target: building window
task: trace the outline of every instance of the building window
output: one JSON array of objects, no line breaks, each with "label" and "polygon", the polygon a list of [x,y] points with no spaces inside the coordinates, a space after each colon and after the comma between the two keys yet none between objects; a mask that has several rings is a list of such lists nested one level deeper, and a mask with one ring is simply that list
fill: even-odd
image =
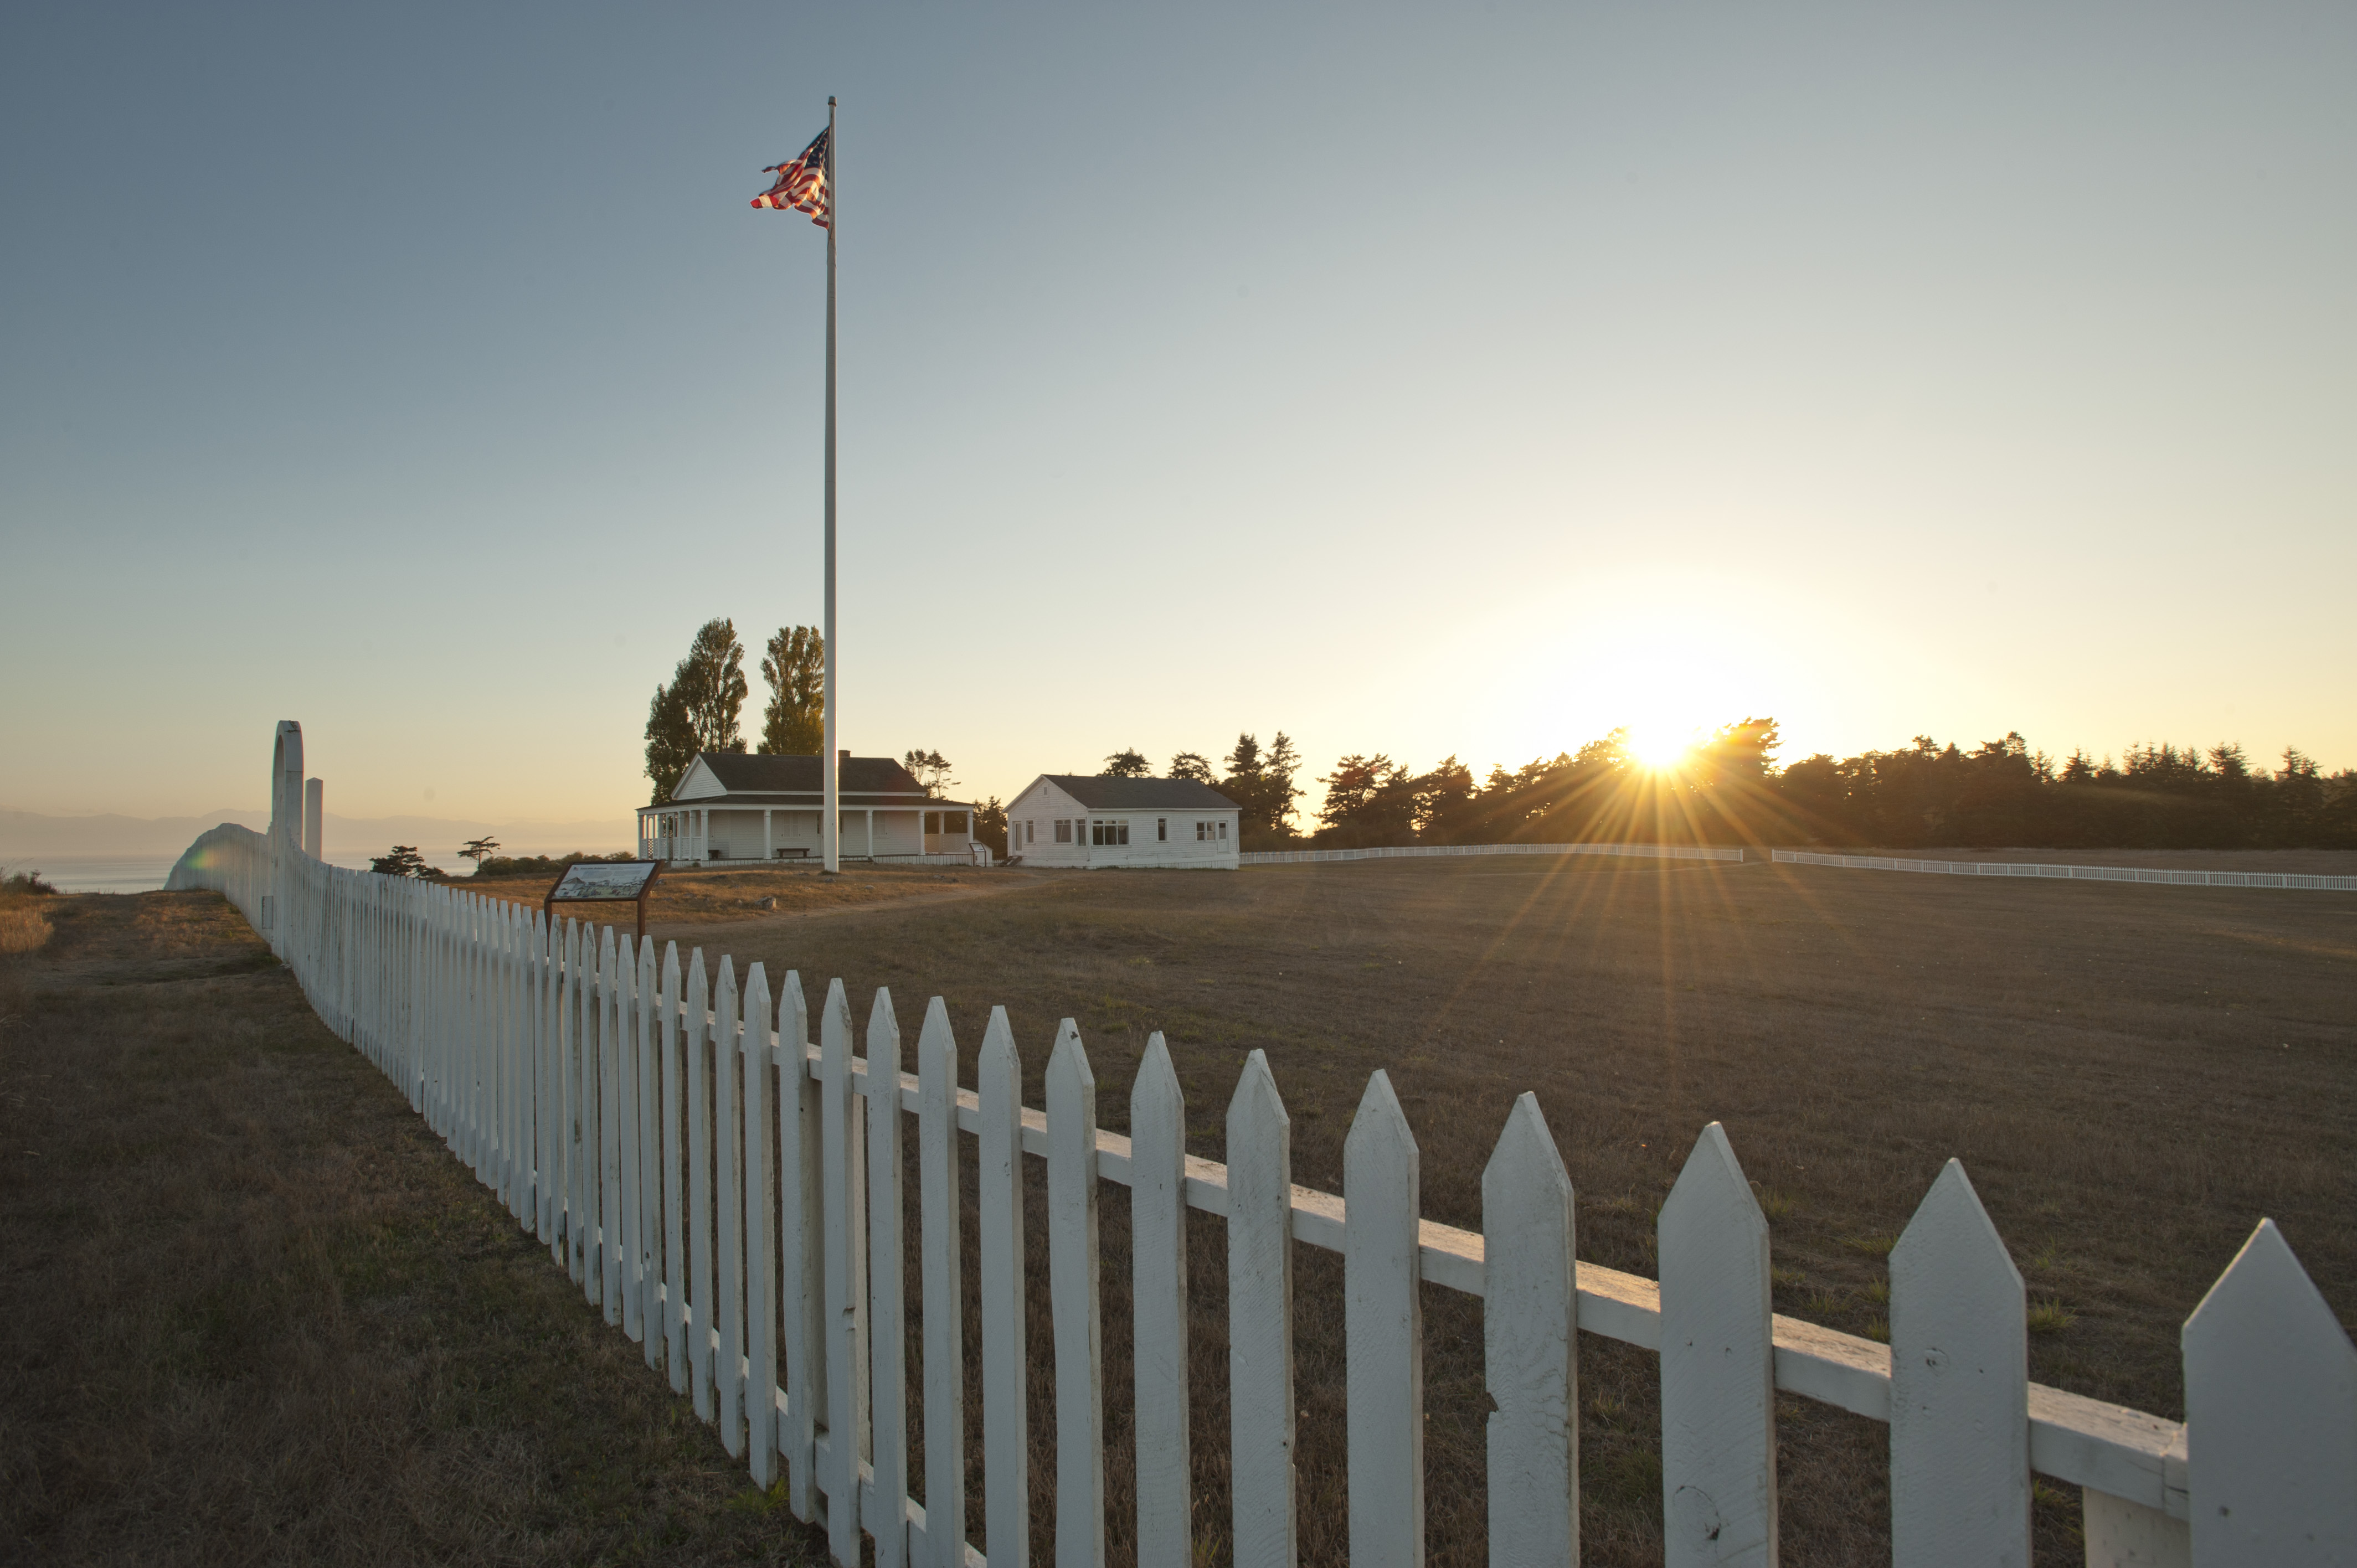
[{"label": "building window", "polygon": [[1101,846],[1125,845],[1129,843],[1129,824],[1126,820],[1097,820],[1091,822],[1091,843]]},{"label": "building window", "polygon": [[1228,838],[1228,824],[1224,820],[1218,823],[1218,840],[1224,841]]},{"label": "building window", "polygon": [[1208,842],[1213,837],[1211,822],[1199,821],[1195,824],[1195,835],[1198,842]]},{"label": "building window", "polygon": [[1157,818],[1157,842],[1168,841],[1167,819]]},{"label": "building window", "polygon": [[1036,820],[1026,820],[1023,825],[1024,831],[1024,843],[1028,845],[1036,842]]},{"label": "building window", "polygon": [[1057,819],[1054,823],[1054,838],[1056,843],[1068,843],[1072,842],[1072,822],[1067,819]]},{"label": "building window", "polygon": [[928,811],[923,813],[923,832],[929,835],[936,835],[942,832],[942,813]]}]

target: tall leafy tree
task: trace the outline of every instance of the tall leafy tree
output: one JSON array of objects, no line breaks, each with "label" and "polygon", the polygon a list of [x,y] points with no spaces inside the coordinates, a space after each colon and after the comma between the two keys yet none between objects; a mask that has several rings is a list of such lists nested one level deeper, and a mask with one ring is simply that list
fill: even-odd
[{"label": "tall leafy tree", "polygon": [[1146,778],[1151,776],[1150,763],[1142,754],[1134,749],[1126,749],[1106,757],[1099,776],[1115,778]]},{"label": "tall leafy tree", "polygon": [[1199,754],[1189,751],[1177,754],[1171,758],[1168,777],[1176,779],[1188,779],[1216,786],[1217,778],[1208,758]]},{"label": "tall leafy tree", "polygon": [[658,684],[651,701],[646,730],[646,775],[654,782],[653,804],[668,801],[682,777],[699,752],[743,752],[745,748],[737,720],[748,688],[743,671],[744,650],[727,618],[715,618],[698,629],[687,656],[679,662],[670,685]]},{"label": "tall leafy tree", "polygon": [[675,670],[673,691],[679,693],[695,737],[698,752],[742,752],[747,748],[739,729],[739,717],[749,687],[743,670],[745,650],[727,618],[716,618],[699,628],[687,656]]},{"label": "tall leafy tree", "polygon": [[695,756],[695,736],[683,703],[673,689],[659,682],[653,693],[645,731],[646,751],[645,774],[654,782],[651,804],[663,804],[671,799],[672,793]]},{"label": "tall leafy tree", "polygon": [[770,638],[759,669],[771,692],[765,712],[759,752],[770,755],[816,756],[823,745],[823,640],[816,628],[798,626],[781,628]]}]

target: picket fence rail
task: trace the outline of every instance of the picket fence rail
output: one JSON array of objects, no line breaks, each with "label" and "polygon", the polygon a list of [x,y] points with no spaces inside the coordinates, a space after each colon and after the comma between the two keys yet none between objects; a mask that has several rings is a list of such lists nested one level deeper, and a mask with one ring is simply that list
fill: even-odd
[{"label": "picket fence rail", "polygon": [[1745,857],[1741,848],[1667,846],[1654,844],[1580,843],[1514,843],[1377,847],[1369,848],[1249,852],[1239,854],[1240,863],[1244,865],[1357,861],[1373,859],[1490,855],[1592,855],[1741,863]]},{"label": "picket fence rail", "polygon": [[2357,875],[2341,875],[2051,865],[2019,863],[1933,861],[1781,850],[1771,851],[1774,863],[1952,875],[2034,877],[2221,887],[2357,891]]},{"label": "picket fence rail", "polygon": [[[1057,1568],[1096,1568],[1106,1557],[1097,1229],[1103,1183],[1128,1187],[1133,1241],[1137,1538],[1140,1568],[1192,1568],[1184,1208],[1223,1216],[1228,1247],[1232,1562],[1254,1568],[1295,1564],[1293,1241],[1343,1254],[1350,1560],[1413,1568],[1424,1559],[1420,1280],[1483,1298],[1490,1562],[1506,1565],[1577,1563],[1577,1329],[1661,1354],[1664,1520],[1670,1565],[1776,1562],[1775,1391],[1796,1392],[1889,1423],[1893,1559],[1904,1568],[2029,1563],[2032,1470],[2084,1488],[2088,1563],[2307,1566],[2357,1559],[2357,1351],[2271,1221],[2262,1221],[2184,1326],[2186,1425],[2029,1382],[2023,1283],[1957,1162],[1944,1167],[1891,1254],[1889,1346],[1772,1313],[1768,1227],[1720,1125],[1706,1126],[1659,1215],[1660,1283],[1575,1261],[1574,1192],[1534,1095],[1516,1101],[1483,1177],[1480,1233],[1420,1217],[1415,1143],[1384,1072],[1373,1074],[1345,1144],[1345,1199],[1292,1184],[1288,1120],[1265,1056],[1253,1053],[1227,1112],[1225,1165],[1185,1153],[1183,1102],[1167,1047],[1153,1036],[1131,1090],[1128,1136],[1098,1126],[1098,1089],[1072,1021],[1057,1030],[1041,1112],[1020,1104],[1020,1061],[1003,1008],[991,1012],[972,1090],[955,1083],[956,1047],[942,1002],[927,1004],[909,1073],[893,998],[877,991],[859,1056],[846,988],[830,980],[813,1028],[802,980],[655,944],[447,887],[328,866],[300,850],[300,731],[292,736],[294,794],[269,836],[226,825],[198,839],[170,885],[221,889],[266,934],[327,1024],[368,1056],[694,1409],[763,1487],[782,1477],[792,1513],[823,1524],[834,1561],[856,1568],[866,1533],[877,1568],[1027,1568],[1029,1548],[1025,1230],[1047,1226],[1056,1442],[1053,1498]],[[960,1136],[975,1139],[987,1541],[967,1541],[959,1213],[968,1180]],[[925,1475],[909,1475],[904,1331],[920,1312]],[[920,1269],[904,1279],[903,1153],[912,1129],[918,1152]],[[1026,1212],[1024,1156],[1046,1160],[1046,1211]]]}]

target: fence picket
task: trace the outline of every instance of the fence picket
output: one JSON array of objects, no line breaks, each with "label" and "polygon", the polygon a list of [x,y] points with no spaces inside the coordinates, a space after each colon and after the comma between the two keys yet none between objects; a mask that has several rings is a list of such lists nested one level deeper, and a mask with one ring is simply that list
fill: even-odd
[{"label": "fence picket", "polygon": [[662,1034],[658,1026],[658,983],[651,940],[637,941],[635,1050],[637,1114],[632,1133],[637,1141],[636,1183],[630,1199],[636,1218],[636,1283],[633,1293],[641,1325],[645,1363],[651,1369],[662,1365],[667,1345],[667,1325],[663,1322],[662,1295],[661,1106],[658,1063]]},{"label": "fence picket", "polygon": [[618,1048],[613,1076],[617,1090],[614,1141],[618,1155],[614,1205],[608,1216],[608,1228],[615,1237],[616,1288],[623,1333],[634,1342],[646,1339],[640,1262],[642,1207],[640,1181],[640,1124],[639,1067],[642,1040],[640,1027],[639,962],[635,937],[626,932],[617,934],[616,1011]]},{"label": "fence picket", "polygon": [[685,1316],[686,1248],[683,1178],[685,1171],[683,1126],[685,1112],[684,1051],[682,1025],[683,981],[676,942],[666,942],[662,973],[658,1040],[662,1061],[662,1144],[661,1182],[666,1370],[674,1393],[688,1392],[692,1366]]},{"label": "fence picket", "polygon": [[1424,1561],[1423,1335],[1420,1305],[1419,1153],[1385,1070],[1372,1072],[1344,1144],[1344,1309],[1347,1363],[1347,1460],[1350,1560],[1354,1568],[1420,1568]]},{"label": "fence picket", "polygon": [[583,1022],[587,1003],[582,966],[583,931],[577,920],[567,918],[565,934],[565,972],[562,1002],[563,1142],[565,1246],[568,1273],[574,1283],[587,1285],[587,1275],[582,1125],[585,1115]]},{"label": "fence picket", "polygon": [[1020,1063],[1005,1009],[993,1007],[978,1058],[978,1257],[983,1337],[985,1447],[990,1460],[985,1474],[985,1545],[990,1568],[1028,1568],[1029,1559],[1027,1311]]},{"label": "fence picket", "polygon": [[689,1289],[685,1311],[694,1405],[697,1417],[709,1422],[715,1418],[712,1341],[716,1318],[710,1079],[709,1060],[711,1028],[708,1008],[710,994],[701,947],[692,950],[683,1026],[687,1092]]},{"label": "fence picket", "polygon": [[1134,1083],[1130,1104],[1135,1409],[1138,1568],[1193,1568],[1188,1331],[1184,1101],[1164,1036],[1159,1031],[1151,1035]]},{"label": "fence picket", "polygon": [[1718,1122],[1706,1125],[1658,1217],[1664,1521],[1667,1568],[1710,1568],[1731,1563],[1772,1568],[1777,1560],[1777,1514],[1769,1233],[1767,1225]]},{"label": "fence picket", "polygon": [[823,1176],[824,1186],[824,1277],[829,1338],[827,1348],[828,1435],[832,1462],[826,1480],[829,1551],[841,1568],[859,1568],[861,1558],[860,1468],[868,1445],[867,1280],[865,1123],[854,1101],[851,1043],[853,1025],[842,981],[831,980],[821,1015]]},{"label": "fence picket", "polygon": [[1073,1019],[1062,1019],[1047,1069],[1048,1203],[1057,1430],[1056,1568],[1098,1568],[1105,1555],[1103,1452],[1095,1083]]},{"label": "fence picket", "polygon": [[1235,1568],[1292,1568],[1297,1560],[1291,1207],[1290,1124],[1263,1051],[1250,1054],[1227,1113],[1232,1533]]},{"label": "fence picket", "polygon": [[917,1047],[920,1101],[920,1268],[924,1386],[921,1404],[925,1456],[924,1498],[929,1563],[923,1568],[964,1568],[964,1388],[961,1238],[962,1196],[958,1155],[956,1045],[944,1001],[937,995],[930,1000]]},{"label": "fence picket", "polygon": [[764,967],[757,961],[749,969],[744,991],[741,1109],[743,1251],[747,1444],[754,1484],[767,1489],[774,1477],[778,1454],[776,1427],[777,1345],[771,1247],[777,1231],[770,1162],[776,1103],[768,1086],[773,1053],[771,1001]]},{"label": "fence picket", "polygon": [[1566,1171],[1533,1093],[1519,1096],[1482,1176],[1482,1227],[1485,1239],[1484,1388],[1496,1406],[1487,1422],[1489,1560],[1493,1568],[1544,1568],[1578,1563],[1577,1413],[1574,1193]]},{"label": "fence picket", "polygon": [[744,1173],[737,1101],[741,1072],[740,995],[731,957],[723,955],[716,991],[712,1063],[714,1101],[714,1176],[716,1201],[716,1274],[711,1323],[718,1337],[714,1355],[719,1427],[725,1450],[734,1458],[744,1455],[744,1387],[740,1370],[745,1341],[743,1320],[744,1273],[742,1253]]},{"label": "fence picket", "polygon": [[614,929],[610,925],[603,929],[598,949],[599,1026],[598,1031],[597,1219],[604,1320],[611,1326],[623,1322],[623,1254],[620,1244],[621,1175],[620,1101],[625,972],[619,957]]},{"label": "fence picket", "polygon": [[789,971],[782,985],[779,1018],[778,1112],[780,1165],[780,1206],[782,1323],[788,1408],[779,1444],[787,1461],[790,1506],[796,1518],[807,1522],[816,1518],[815,1435],[818,1412],[826,1408],[826,1346],[822,1275],[823,1258],[819,1095],[810,1075],[807,1005],[798,972]]},{"label": "fence picket", "polygon": [[2267,1564],[2271,1568],[2319,1568],[2357,1560],[2357,1349],[2271,1219],[2262,1219],[2231,1263],[2186,1321],[2182,1331],[2193,1561],[2201,1564]]},{"label": "fence picket", "polygon": [[874,1568],[901,1568],[907,1560],[909,1536],[903,1500],[908,1494],[903,1164],[900,1089],[901,1039],[888,988],[877,988],[866,1033],[867,1208],[870,1306],[872,1506],[865,1524],[875,1539]]},{"label": "fence picket", "polygon": [[1893,1568],[2028,1568],[2030,1559],[2027,1313],[2023,1281],[1958,1160],[1945,1165],[1889,1255],[1891,1380],[1889,1433]]},{"label": "fence picket", "polygon": [[556,1060],[559,1037],[554,994],[558,967],[552,961],[553,926],[541,911],[533,911],[532,948],[534,966],[534,1010],[537,1121],[535,1159],[539,1220],[538,1238],[554,1250],[560,1243],[561,1188],[557,1181],[562,1164],[556,1153],[563,1099]]}]

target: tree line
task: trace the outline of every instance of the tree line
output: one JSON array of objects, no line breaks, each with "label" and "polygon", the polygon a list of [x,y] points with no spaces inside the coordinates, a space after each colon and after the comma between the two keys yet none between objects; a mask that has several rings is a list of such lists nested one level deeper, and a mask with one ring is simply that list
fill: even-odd
[{"label": "tree line", "polygon": [[1623,730],[1512,770],[1494,765],[1481,780],[1453,755],[1421,772],[1382,753],[1347,755],[1317,781],[1327,787],[1305,841],[1325,848],[1439,843],[1593,842],[1886,847],[2222,848],[2357,848],[2357,770],[2328,773],[2294,747],[2274,770],[2254,766],[2240,745],[2224,743],[2204,749],[2165,743],[2132,744],[2117,761],[2076,751],[2059,763],[2014,732],[1967,749],[1919,735],[1904,748],[1839,757],[1823,752],[1781,767],[1776,721],[1751,717],[1718,728],[1672,768],[1649,768],[1631,754]]}]

